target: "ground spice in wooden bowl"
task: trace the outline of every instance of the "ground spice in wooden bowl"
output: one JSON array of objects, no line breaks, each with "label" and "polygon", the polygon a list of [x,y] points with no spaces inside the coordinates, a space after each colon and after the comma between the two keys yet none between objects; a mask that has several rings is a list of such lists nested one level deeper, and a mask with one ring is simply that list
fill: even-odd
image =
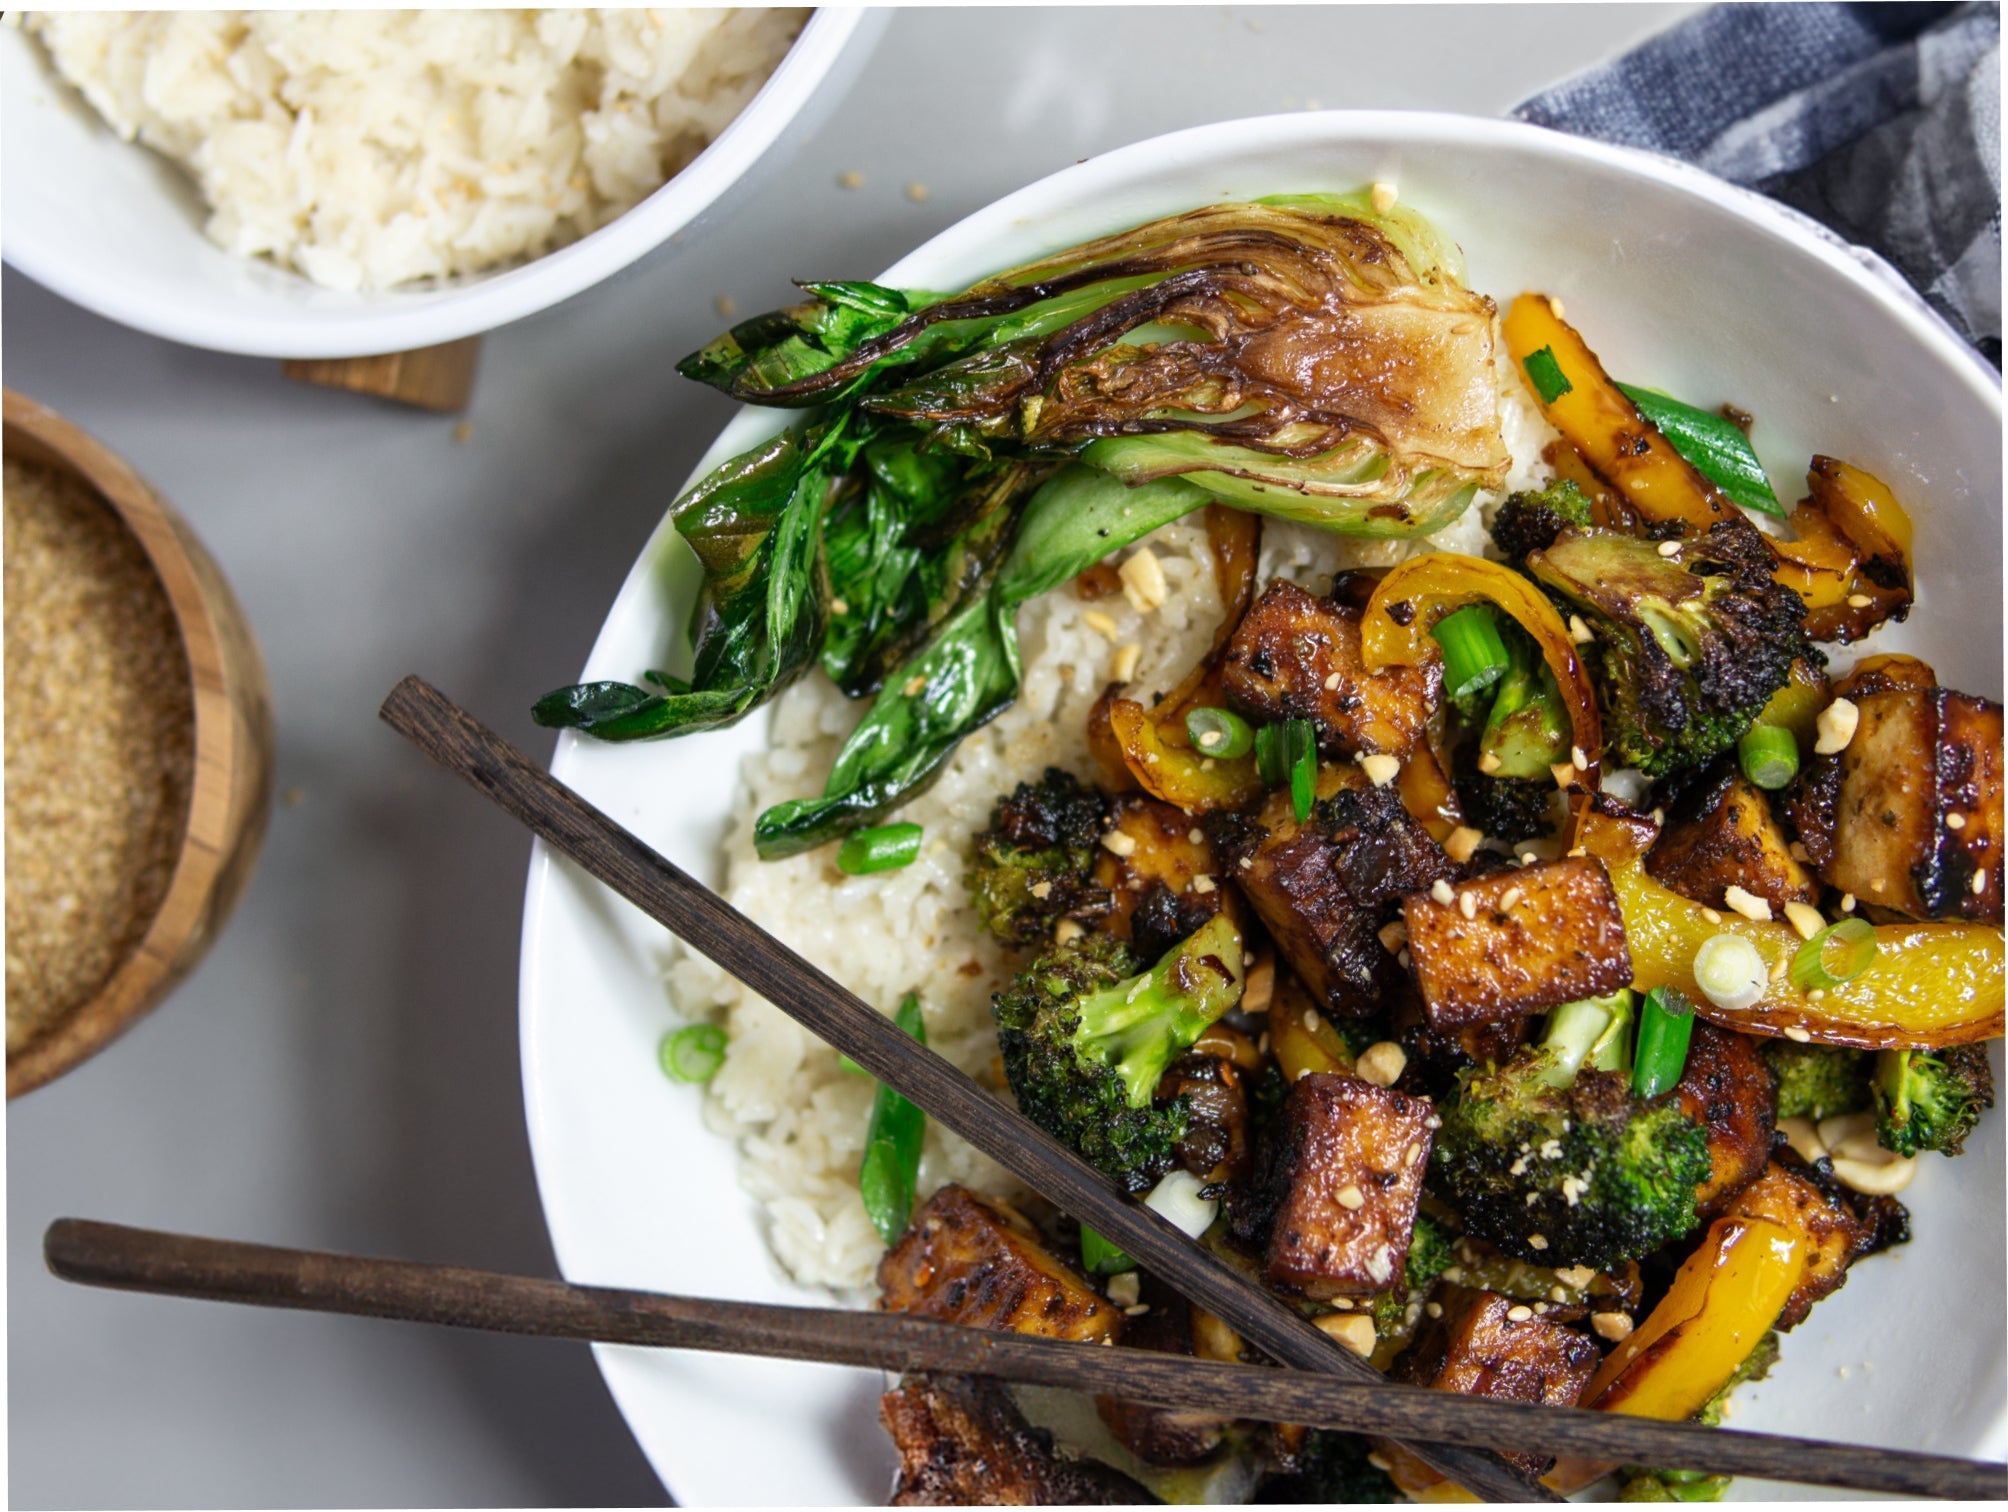
[{"label": "ground spice in wooden bowl", "polygon": [[194,773],[194,708],[188,658],[166,592],[144,550],[125,524],[90,488],[52,469],[9,460],[4,463],[4,536],[6,943],[6,1048],[10,1057],[93,998],[137,944],[160,908],[181,849]]}]

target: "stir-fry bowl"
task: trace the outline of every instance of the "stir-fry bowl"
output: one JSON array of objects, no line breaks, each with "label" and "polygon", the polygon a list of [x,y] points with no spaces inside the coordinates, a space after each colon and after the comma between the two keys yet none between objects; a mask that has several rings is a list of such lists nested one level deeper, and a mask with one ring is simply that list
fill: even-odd
[{"label": "stir-fry bowl", "polygon": [[[1729,397],[1759,415],[1754,441],[1784,490],[1816,450],[1839,454],[1887,480],[1915,518],[1918,605],[1909,623],[1867,644],[1926,656],[1955,687],[2001,696],[2001,410],[1997,379],[1887,271],[1773,205],[1676,163],[1501,122],[1439,115],[1341,112],[1245,120],[1180,132],[1087,161],[1006,197],[941,234],[882,275],[889,284],[944,289],[1090,237],[1203,203],[1387,180],[1464,247],[1472,286],[1502,301],[1527,288],[1556,294],[1613,372],[1706,402]],[[532,1148],[556,1254],[569,1279],[766,1300],[824,1300],[781,1275],[763,1240],[759,1204],[739,1187],[735,1149],[704,1126],[701,1093],[664,1078],[654,1050],[675,1019],[662,979],[670,942],[663,932],[539,847],[530,866],[521,975],[523,1060]],[[2004,1371],[2004,1140],[1996,1114],[1956,1162],[1928,1155],[1908,1193],[1917,1236],[1904,1249],[1866,1262],[1789,1337],[1774,1378],[1739,1394],[1736,1426],[1998,1457],[2008,1443],[2008,1371]],[[894,1457],[876,1418],[877,1378],[835,1369],[606,1349],[599,1356],[609,1386],[652,1464],[679,1499],[697,1504],[882,1502]],[[767,740],[764,716],[725,731],[669,742],[615,747],[562,736],[553,769],[677,863],[712,883],[741,758]],[[627,681],[677,646],[697,574],[666,523],[647,542],[581,674]],[[747,410],[720,435],[700,473],[786,423],[786,417]],[[1740,1483],[1733,1496],[1791,1496],[1793,1489]]]},{"label": "stir-fry bowl", "polygon": [[117,137],[46,65],[32,39],[15,28],[0,28],[0,178],[5,184],[0,246],[7,262],[62,296],[104,317],[169,340],[225,352],[281,358],[341,358],[410,350],[483,333],[548,308],[697,230],[772,167],[782,151],[809,136],[860,68],[887,20],[884,11],[818,9],[754,98],[697,157],[636,207],[574,243],[521,264],[437,284],[353,292],[325,288],[266,260],[233,256],[203,235],[204,210],[193,184],[168,160]]}]

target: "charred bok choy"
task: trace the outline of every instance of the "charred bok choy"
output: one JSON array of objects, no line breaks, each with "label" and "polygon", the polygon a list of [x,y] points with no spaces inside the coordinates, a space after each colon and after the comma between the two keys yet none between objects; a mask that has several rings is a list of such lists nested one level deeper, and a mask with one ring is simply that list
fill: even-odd
[{"label": "charred bok choy", "polygon": [[1465,290],[1457,250],[1406,207],[1377,211],[1362,194],[1296,196],[1196,210],[1101,239],[946,294],[853,283],[805,283],[807,301],[742,323],[681,364],[680,372],[753,404],[811,410],[807,423],[722,464],[675,503],[670,518],[704,574],[691,623],[691,672],[561,688],[534,706],[537,722],[615,740],[668,736],[730,724],[819,662],[849,696],[875,698],[820,795],[762,814],[755,839],[763,857],[790,855],[870,824],[929,782],[963,736],[1001,712],[1018,693],[1017,606],[1212,498],[1355,535],[1409,537],[1439,529],[1504,476],[1488,301]]}]

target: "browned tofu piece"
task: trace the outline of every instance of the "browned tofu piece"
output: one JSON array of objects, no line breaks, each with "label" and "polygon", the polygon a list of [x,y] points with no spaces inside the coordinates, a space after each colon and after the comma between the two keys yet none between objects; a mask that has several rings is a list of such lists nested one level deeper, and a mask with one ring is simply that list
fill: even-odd
[{"label": "browned tofu piece", "polygon": [[1336,756],[1383,753],[1404,755],[1417,743],[1439,695],[1441,670],[1396,666],[1368,673],[1361,659],[1360,611],[1327,599],[1316,598],[1285,579],[1271,582],[1241,620],[1227,646],[1222,666],[1223,690],[1233,706],[1265,723],[1299,717],[1315,724],[1321,751]]},{"label": "browned tofu piece", "polygon": [[[1563,1407],[1575,1406],[1601,1360],[1601,1352],[1590,1338],[1500,1293],[1452,1286],[1439,1289],[1443,1315],[1426,1326],[1413,1345],[1391,1368],[1391,1380],[1496,1399]],[[1396,1446],[1376,1441],[1376,1448],[1389,1457],[1398,1484],[1413,1494],[1440,1479]],[[1531,1476],[1541,1473],[1550,1461],[1548,1456],[1505,1451],[1505,1458]]]},{"label": "browned tofu piece", "polygon": [[1791,1227],[1804,1226],[1812,1235],[1805,1270],[1774,1326],[1782,1333],[1803,1320],[1813,1303],[1839,1289],[1852,1262],[1876,1246],[1875,1226],[1864,1221],[1838,1194],[1828,1195],[1808,1176],[1775,1160],[1726,1207],[1727,1214],[1766,1218]]},{"label": "browned tofu piece", "polygon": [[1158,1499],[1133,1480],[1099,1461],[1066,1457],[1057,1450],[1050,1432],[1030,1427],[1000,1382],[969,1375],[906,1375],[897,1388],[881,1397],[880,1415],[898,1450],[900,1466],[891,1506],[1058,1505],[1154,1504]]},{"label": "browned tofu piece", "polygon": [[1826,882],[1864,901],[1919,918],[1956,918],[1996,924],[2003,923],[2003,712],[2000,704],[1945,689],[1887,688],[1867,694],[1858,702],[1859,722],[1851,743],[1840,753],[1831,856],[1821,868]]},{"label": "browned tofu piece", "polygon": [[1173,805],[1150,797],[1126,796],[1111,804],[1109,835],[1093,863],[1092,883],[1109,894],[1114,906],[1099,926],[1137,945],[1139,955],[1153,961],[1216,914],[1231,895],[1215,881],[1213,852],[1196,820]]},{"label": "browned tofu piece", "polygon": [[1723,894],[1732,884],[1768,901],[1776,913],[1789,901],[1818,904],[1822,886],[1811,870],[1792,857],[1789,839],[1765,795],[1731,762],[1687,793],[1675,808],[1645,863],[1648,873],[1663,885],[1688,898],[1719,909],[1727,907]]},{"label": "browned tofu piece", "polygon": [[1448,903],[1427,892],[1410,893],[1402,903],[1412,967],[1431,1024],[1440,1031],[1528,1014],[1580,999],[1607,994],[1630,984],[1633,975],[1620,910],[1602,860],[1579,855],[1495,873],[1456,885]]},{"label": "browned tofu piece", "polygon": [[[1210,1458],[1221,1446],[1231,1419],[1195,1409],[1163,1407],[1104,1395],[1096,1399],[1097,1412],[1105,1425],[1139,1460],[1152,1465],[1189,1465]],[[1126,1323],[1123,1346],[1189,1358],[1195,1354],[1191,1304],[1157,1279],[1140,1271],[1139,1304],[1147,1310]]]},{"label": "browned tofu piece", "polygon": [[912,1313],[970,1326],[1094,1342],[1114,1336],[1122,1315],[1068,1265],[1047,1249],[1031,1224],[1006,1204],[951,1183],[937,1191],[915,1214],[907,1231],[880,1262],[877,1275],[885,1310]]},{"label": "browned tofu piece", "polygon": [[1704,1125],[1711,1161],[1710,1177],[1696,1192],[1697,1207],[1701,1218],[1711,1218],[1765,1169],[1772,1147],[1776,1118],[1776,1083],[1753,1038],[1732,1030],[1719,1028],[1697,1017],[1692,1027],[1688,1056],[1676,1092],[1684,1111]]},{"label": "browned tofu piece", "polygon": [[1404,1271],[1417,1204],[1433,1138],[1431,1103],[1345,1075],[1312,1074],[1301,1077],[1291,1088],[1282,1108],[1268,1184],[1280,1197],[1267,1245],[1266,1275],[1269,1282],[1317,1298],[1371,1295],[1397,1285]]},{"label": "browned tofu piece", "polygon": [[1222,875],[1233,880],[1277,945],[1277,950],[1318,1002],[1334,1013],[1354,1016],[1375,1011],[1400,982],[1400,967],[1378,937],[1403,895],[1455,874],[1455,866],[1421,824],[1408,814],[1394,788],[1374,788],[1351,766],[1335,774],[1306,822],[1297,824],[1287,793],[1273,793],[1253,819],[1239,815],[1210,815],[1209,827]]}]

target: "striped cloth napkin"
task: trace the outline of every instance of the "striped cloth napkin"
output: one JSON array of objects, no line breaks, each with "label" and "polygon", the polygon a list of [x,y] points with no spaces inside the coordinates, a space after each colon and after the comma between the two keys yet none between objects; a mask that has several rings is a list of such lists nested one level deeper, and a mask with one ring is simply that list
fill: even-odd
[{"label": "striped cloth napkin", "polygon": [[1617,59],[1566,81],[1516,106],[1515,117],[1541,126],[1678,157],[1732,182],[1767,194],[1892,264],[1918,293],[1998,369],[2001,361],[2001,255],[1999,6],[1995,4],[1720,4]]}]

